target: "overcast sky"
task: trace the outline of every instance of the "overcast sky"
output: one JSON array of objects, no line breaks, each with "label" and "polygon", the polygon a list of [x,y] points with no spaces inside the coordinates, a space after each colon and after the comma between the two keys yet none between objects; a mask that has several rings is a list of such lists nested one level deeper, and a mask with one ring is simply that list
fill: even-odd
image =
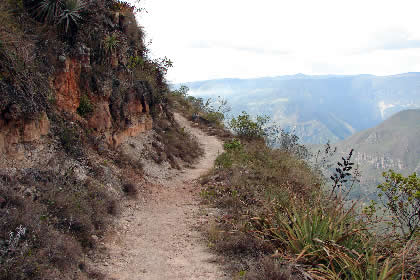
[{"label": "overcast sky", "polygon": [[168,74],[168,80],[175,83],[220,78],[244,78],[282,75],[299,73],[310,74],[367,74],[384,75],[420,71],[420,1],[414,0],[256,0],[141,0],[141,6],[146,8],[149,13],[140,13],[139,24],[145,27],[148,39],[152,39],[151,49],[154,57],[166,56],[174,62],[174,66]]}]

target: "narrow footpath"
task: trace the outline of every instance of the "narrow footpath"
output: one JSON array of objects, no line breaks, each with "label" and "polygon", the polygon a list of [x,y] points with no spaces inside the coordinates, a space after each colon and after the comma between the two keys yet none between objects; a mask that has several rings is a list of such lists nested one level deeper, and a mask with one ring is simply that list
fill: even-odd
[{"label": "narrow footpath", "polygon": [[176,121],[198,139],[205,151],[204,157],[200,158],[194,169],[187,169],[182,173],[160,185],[150,188],[151,193],[146,202],[131,200],[129,207],[124,207],[116,232],[104,242],[108,256],[105,260],[98,264],[100,269],[112,279],[119,280],[179,280],[197,280],[228,279],[224,272],[216,262],[216,256],[210,252],[201,233],[195,229],[200,220],[199,191],[194,181],[211,169],[217,156],[223,151],[222,142],[215,137],[207,135],[197,128],[192,127],[190,123],[179,114],[175,114]]}]

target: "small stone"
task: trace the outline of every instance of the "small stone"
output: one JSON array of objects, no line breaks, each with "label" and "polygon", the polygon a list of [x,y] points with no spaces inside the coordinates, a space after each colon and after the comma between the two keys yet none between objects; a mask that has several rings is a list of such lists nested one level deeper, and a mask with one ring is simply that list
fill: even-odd
[{"label": "small stone", "polygon": [[59,57],[59,61],[62,63],[64,63],[66,61],[66,57],[64,55],[60,55]]}]

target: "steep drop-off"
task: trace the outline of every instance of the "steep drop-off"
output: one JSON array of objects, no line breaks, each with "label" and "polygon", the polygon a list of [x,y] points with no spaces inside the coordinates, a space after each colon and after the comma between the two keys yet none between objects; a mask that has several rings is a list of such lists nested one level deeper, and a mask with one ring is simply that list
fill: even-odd
[{"label": "steep drop-off", "polygon": [[354,149],[353,161],[358,165],[361,172],[361,184],[360,189],[355,190],[357,194],[361,196],[370,195],[374,199],[376,191],[376,186],[383,181],[382,176],[382,172],[392,169],[397,172],[408,175],[414,172],[420,173],[420,148],[419,144],[420,134],[420,109],[399,112],[377,126],[357,133],[345,140],[334,144],[338,149],[338,158],[347,154],[352,149]]}]

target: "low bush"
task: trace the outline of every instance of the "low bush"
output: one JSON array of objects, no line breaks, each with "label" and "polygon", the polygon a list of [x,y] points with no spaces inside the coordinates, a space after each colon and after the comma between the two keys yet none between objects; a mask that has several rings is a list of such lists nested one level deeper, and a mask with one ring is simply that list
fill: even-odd
[{"label": "low bush", "polygon": [[224,149],[228,152],[232,151],[236,151],[241,150],[243,146],[242,145],[239,139],[232,139],[232,140],[225,143],[224,144]]},{"label": "low bush", "polygon": [[206,101],[202,98],[191,96],[188,95],[189,88],[186,86],[181,86],[179,89],[171,91],[168,97],[170,105],[175,109],[183,113],[183,115],[194,122],[202,124],[206,127],[213,127],[219,130],[224,130],[224,124],[223,124],[226,115],[231,109],[226,99],[219,97],[215,99],[209,97]]},{"label": "low bush", "polygon": [[89,99],[86,95],[82,95],[80,101],[78,109],[77,107],[77,112],[80,116],[85,117],[86,117],[91,113],[93,112],[93,107]]},{"label": "low bush", "polygon": [[246,273],[244,278],[248,280],[268,280],[266,279],[275,280],[284,280],[297,279],[301,279],[301,278],[293,274],[291,266],[283,263],[273,258],[266,257],[261,259],[259,263],[253,267],[249,273]]},{"label": "low bush", "polygon": [[139,159],[134,158],[130,156],[121,150],[120,150],[116,153],[111,155],[111,157],[115,164],[117,164],[120,168],[127,169],[133,169],[138,174],[142,174],[143,172],[143,164],[141,160]]},{"label": "low bush", "polygon": [[[381,235],[377,232],[372,231],[374,224],[359,211],[356,204],[350,204],[340,197],[341,188],[336,186],[333,196],[324,190],[323,185],[327,182],[308,164],[297,155],[285,149],[271,149],[261,140],[252,142],[234,140],[225,143],[226,152],[217,157],[215,170],[202,180],[204,188],[200,195],[207,202],[221,210],[220,218],[211,231],[219,234],[210,234],[211,247],[221,254],[238,260],[251,259],[249,265],[254,268],[241,274],[244,279],[301,279],[305,277],[316,279],[401,279],[402,275],[407,279],[417,279],[420,271],[415,256],[419,251],[420,240],[411,238],[411,243],[394,239],[389,235]],[[347,173],[350,159],[346,158],[347,164],[341,162],[340,171]],[[237,271],[243,271],[243,265],[232,268]],[[270,256],[269,262],[260,256]],[[339,179],[346,180],[347,174],[342,179],[339,173]],[[254,244],[264,244],[259,247]]]},{"label": "low bush", "polygon": [[[82,254],[96,245],[92,235],[101,236],[109,222],[110,216],[117,214],[117,202],[108,195],[104,187],[90,180],[82,181],[76,178],[72,168],[63,173],[59,173],[52,171],[43,171],[36,168],[32,168],[23,171],[12,177],[7,175],[0,175],[0,279],[56,279],[77,271],[82,261]],[[33,187],[30,192],[23,192],[19,190],[21,185]],[[74,274],[77,278],[82,275]]]},{"label": "low bush", "polygon": [[[103,187],[89,180],[83,182],[76,178],[71,169],[63,174],[51,171],[43,171],[33,168],[21,172],[14,176],[0,175],[0,279],[52,279],[73,273],[78,270],[78,266],[81,264],[83,252],[95,246],[95,241],[91,235],[102,236],[111,215],[116,213],[116,202],[107,193]],[[33,190],[28,193],[21,193],[19,185],[33,186]]]},{"label": "low bush", "polygon": [[383,205],[387,211],[391,213],[392,220],[391,221],[392,226],[399,229],[403,237],[409,240],[414,236],[420,237],[420,178],[414,173],[406,177],[391,170],[383,173],[385,181],[377,187],[380,191],[379,196]]},{"label": "low bush", "polygon": [[48,210],[50,218],[52,218],[56,221],[55,226],[60,230],[64,232],[69,232],[76,236],[84,247],[93,247],[94,245],[91,235],[95,233],[100,234],[104,230],[107,223],[107,218],[113,208],[114,200],[108,195],[103,186],[90,180],[83,182],[75,177],[73,169],[69,168],[64,174],[57,174],[53,172],[39,172],[27,174],[24,180],[28,182],[32,181],[38,185],[39,196],[38,201],[46,206]]},{"label": "low bush", "polygon": [[236,118],[232,118],[229,123],[229,126],[237,136],[242,137],[248,139],[254,139],[263,138],[266,134],[264,127],[268,122],[269,118],[265,116],[256,116],[256,120],[252,120],[249,114],[243,111],[242,114],[238,115]]},{"label": "low bush", "polygon": [[160,153],[165,153],[167,158],[170,162],[173,167],[177,166],[174,158],[178,158],[188,163],[193,163],[195,159],[203,154],[203,150],[195,138],[189,133],[175,123],[170,124],[166,122],[160,122],[156,124],[155,130],[159,135],[163,145],[163,149],[158,148]]}]

